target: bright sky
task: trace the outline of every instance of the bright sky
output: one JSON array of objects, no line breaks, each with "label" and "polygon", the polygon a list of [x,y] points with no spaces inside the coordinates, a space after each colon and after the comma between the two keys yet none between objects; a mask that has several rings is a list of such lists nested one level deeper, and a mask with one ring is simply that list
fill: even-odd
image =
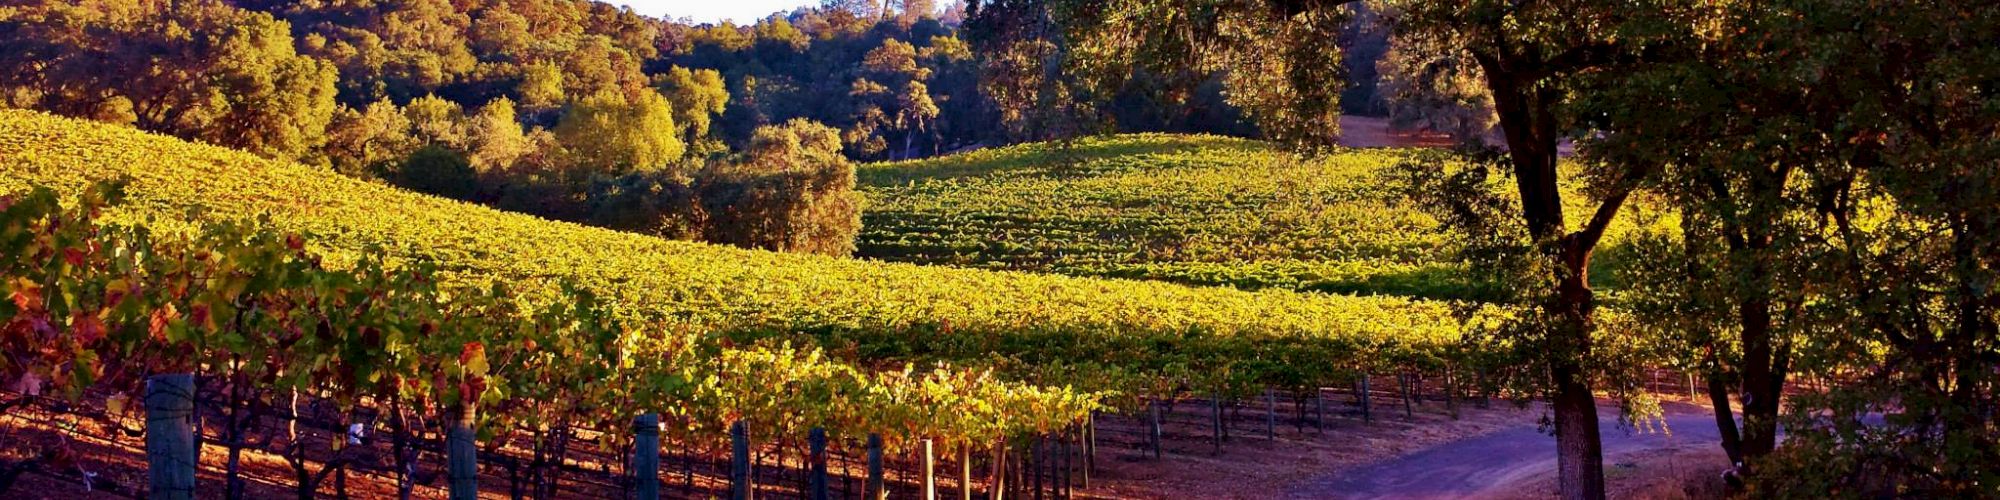
[{"label": "bright sky", "polygon": [[636,12],[648,16],[678,19],[684,17],[691,18],[695,23],[714,22],[730,20],[738,24],[747,24],[776,12],[788,12],[797,7],[820,4],[819,0],[600,0],[615,4],[629,6]]}]

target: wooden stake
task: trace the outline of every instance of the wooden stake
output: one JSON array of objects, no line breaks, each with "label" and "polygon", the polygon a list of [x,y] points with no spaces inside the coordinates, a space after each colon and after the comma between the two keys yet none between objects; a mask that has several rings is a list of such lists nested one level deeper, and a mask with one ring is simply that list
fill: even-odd
[{"label": "wooden stake", "polygon": [[1369,382],[1369,376],[1364,373],[1359,380],[1359,390],[1357,394],[1357,399],[1359,400],[1364,417],[1364,421],[1372,423],[1372,397]]},{"label": "wooden stake", "polygon": [[1224,423],[1219,397],[1213,397],[1211,401],[1212,411],[1213,449],[1213,453],[1220,454],[1224,433],[1223,427]]},{"label": "wooden stake", "polygon": [[147,418],[144,430],[150,480],[150,498],[183,500],[194,498],[195,472],[198,461],[194,427],[195,405],[195,385],[192,373],[154,375],[147,380],[145,394]]},{"label": "wooden stake", "polygon": [[809,432],[810,473],[809,492],[811,500],[827,500],[829,496],[827,453],[827,438],[825,429],[816,427]]},{"label": "wooden stake", "polygon": [[932,440],[927,438],[921,441],[922,465],[922,476],[921,480],[925,500],[937,500],[937,492],[935,476],[935,457]]},{"label": "wooden stake", "polygon": [[1149,401],[1150,429],[1150,442],[1155,459],[1162,458],[1162,434],[1161,417],[1159,405],[1158,401]]},{"label": "wooden stake", "polygon": [[753,469],[754,465],[751,460],[747,421],[739,420],[731,425],[732,457],[730,478],[731,500],[749,500],[754,497]]},{"label": "wooden stake", "polygon": [[634,455],[632,461],[633,474],[636,481],[636,495],[639,500],[658,500],[660,493],[660,444],[659,439],[660,427],[658,414],[648,413],[635,417],[633,425],[635,436]]},{"label": "wooden stake", "polygon": [[872,433],[867,436],[867,481],[865,489],[866,498],[877,500],[887,499],[883,466],[883,440],[879,434]]},{"label": "wooden stake", "polygon": [[971,443],[961,444],[959,458],[961,469],[959,478],[961,495],[960,500],[972,500],[973,496],[972,463]]},{"label": "wooden stake", "polygon": [[1267,427],[1267,440],[1275,440],[1275,423],[1277,411],[1275,404],[1275,394],[1270,388],[1265,388],[1265,396],[1267,407],[1266,421]]},{"label": "wooden stake", "polygon": [[989,487],[990,500],[1005,500],[1004,494],[1007,483],[1005,479],[1007,462],[1006,443],[1004,439],[993,445],[990,477],[991,483]]}]

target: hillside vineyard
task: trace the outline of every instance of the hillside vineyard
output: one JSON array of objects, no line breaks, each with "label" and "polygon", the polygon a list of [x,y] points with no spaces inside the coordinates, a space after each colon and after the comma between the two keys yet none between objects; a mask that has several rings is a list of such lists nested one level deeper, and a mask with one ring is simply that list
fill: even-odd
[{"label": "hillside vineyard", "polygon": [[[42,185],[73,197],[95,182],[129,178],[128,201],[106,210],[107,222],[146,225],[162,232],[192,232],[201,224],[262,219],[274,230],[303,235],[309,248],[335,266],[352,265],[374,250],[390,263],[426,263],[449,289],[481,290],[505,283],[514,299],[532,304],[560,302],[565,284],[594,295],[609,316],[703,346],[759,346],[742,355],[826,356],[865,372],[898,372],[908,365],[948,365],[957,370],[991,370],[999,379],[1067,389],[1121,405],[1182,390],[1247,392],[1267,386],[1302,387],[1345,380],[1362,371],[1442,363],[1456,349],[1458,322],[1444,304],[1420,300],[1184,287],[1170,284],[925,267],[751,251],[657,239],[516,215],[345,178],[323,171],[126,129],[10,110],[0,122],[0,153],[9,156],[3,190],[17,194]],[[1046,422],[1076,416],[1067,406],[1005,412],[1024,421]]]}]

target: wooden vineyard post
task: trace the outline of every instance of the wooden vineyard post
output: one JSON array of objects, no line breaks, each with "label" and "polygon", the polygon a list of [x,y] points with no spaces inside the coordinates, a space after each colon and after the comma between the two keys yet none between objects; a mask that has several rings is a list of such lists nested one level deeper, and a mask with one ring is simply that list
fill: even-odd
[{"label": "wooden vineyard post", "polygon": [[876,500],[887,498],[883,466],[883,441],[880,435],[875,433],[870,433],[867,438],[867,481],[864,489],[866,498]]},{"label": "wooden vineyard post", "polygon": [[750,441],[747,421],[739,420],[731,425],[732,456],[730,476],[730,499],[735,500],[748,500],[754,497],[754,485],[752,481],[752,470],[753,466],[750,454]]},{"label": "wooden vineyard post", "polygon": [[1075,462],[1073,458],[1074,449],[1072,443],[1076,436],[1075,427],[1065,429],[1060,435],[1057,442],[1060,470],[1062,498],[1068,499],[1073,494],[1072,487],[1074,477],[1074,470]]},{"label": "wooden vineyard post", "polygon": [[960,449],[959,458],[961,470],[959,478],[960,482],[961,500],[972,500],[974,495],[973,489],[972,472],[972,447],[969,442],[961,445]]},{"label": "wooden vineyard post", "polygon": [[935,476],[935,463],[934,444],[933,440],[926,438],[921,441],[922,461],[922,484],[925,500],[937,500],[937,492]]},{"label": "wooden vineyard post", "polygon": [[1082,450],[1083,465],[1080,484],[1082,488],[1089,489],[1090,477],[1094,471],[1096,439],[1095,432],[1095,412],[1091,411],[1088,415],[1082,431],[1083,433],[1081,446]]},{"label": "wooden vineyard post", "polygon": [[1480,397],[1479,407],[1483,409],[1490,407],[1490,394],[1485,383],[1485,372],[1483,367],[1475,371],[1475,381],[1476,389],[1479,393]]},{"label": "wooden vineyard post", "polygon": [[1275,440],[1275,424],[1277,412],[1275,402],[1275,395],[1273,390],[1266,388],[1264,394],[1267,405],[1266,422],[1267,440]]},{"label": "wooden vineyard post", "polygon": [[1045,461],[1045,451],[1043,447],[1046,442],[1046,436],[1038,434],[1034,438],[1030,445],[1029,465],[1028,469],[1032,477],[1032,495],[1034,500],[1043,500],[1043,494],[1044,490],[1042,469]]},{"label": "wooden vineyard post", "polygon": [[1224,438],[1224,432],[1223,428],[1224,422],[1219,397],[1213,397],[1211,401],[1212,412],[1211,416],[1213,436],[1213,452],[1219,454],[1221,450],[1222,442]]},{"label": "wooden vineyard post", "polygon": [[1413,405],[1411,391],[1411,376],[1406,373],[1398,375],[1400,393],[1406,412],[1406,418],[1413,417]]},{"label": "wooden vineyard post", "polygon": [[1359,380],[1359,389],[1357,396],[1364,418],[1364,422],[1372,423],[1372,397],[1368,374],[1364,373]]},{"label": "wooden vineyard post", "polygon": [[648,413],[636,416],[633,425],[636,436],[632,466],[635,476],[637,497],[641,500],[657,500],[660,495],[660,443],[659,439],[660,429],[658,414]]},{"label": "wooden vineyard post", "polygon": [[193,498],[197,458],[193,420],[195,413],[195,385],[192,373],[154,375],[147,380],[144,400],[147,416],[144,432],[150,480],[148,498],[181,500]]},{"label": "wooden vineyard post", "polygon": [[1443,390],[1446,406],[1448,411],[1452,416],[1454,420],[1460,419],[1456,403],[1455,393],[1457,389],[1453,371],[1447,366],[1444,376],[1444,385]]},{"label": "wooden vineyard post", "polygon": [[1688,389],[1691,403],[1698,402],[1699,398],[1698,392],[1696,388],[1694,375],[1692,371],[1688,371],[1686,375]]},{"label": "wooden vineyard post", "polygon": [[1005,500],[1004,493],[1008,485],[1006,479],[1006,464],[1008,459],[1006,451],[1006,443],[1004,439],[993,445],[992,457],[990,464],[990,484],[989,488],[990,500]]},{"label": "wooden vineyard post", "polygon": [[1316,383],[1313,390],[1314,392],[1314,401],[1315,427],[1317,431],[1324,431],[1325,427],[1325,390]]},{"label": "wooden vineyard post", "polygon": [[448,496],[451,500],[476,500],[478,496],[477,487],[477,456],[476,434],[472,426],[475,421],[475,406],[470,402],[464,402],[451,411],[449,427],[447,435],[447,451],[449,491]]},{"label": "wooden vineyard post", "polygon": [[1161,413],[1158,401],[1154,400],[1149,402],[1149,440],[1155,459],[1162,458],[1162,438]]},{"label": "wooden vineyard post", "polygon": [[811,429],[809,434],[810,464],[809,499],[814,500],[827,500],[829,496],[827,453],[827,436],[824,428],[816,427]]}]

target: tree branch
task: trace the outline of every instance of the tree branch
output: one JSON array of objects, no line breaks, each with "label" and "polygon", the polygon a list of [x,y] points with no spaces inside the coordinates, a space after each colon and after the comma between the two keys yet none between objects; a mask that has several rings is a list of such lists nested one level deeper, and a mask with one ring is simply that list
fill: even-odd
[{"label": "tree branch", "polygon": [[1651,166],[1629,167],[1624,177],[1613,187],[1611,192],[1597,208],[1591,219],[1581,230],[1571,235],[1572,242],[1581,250],[1593,249],[1599,242],[1631,193],[1637,189],[1639,182],[1652,170]]}]

